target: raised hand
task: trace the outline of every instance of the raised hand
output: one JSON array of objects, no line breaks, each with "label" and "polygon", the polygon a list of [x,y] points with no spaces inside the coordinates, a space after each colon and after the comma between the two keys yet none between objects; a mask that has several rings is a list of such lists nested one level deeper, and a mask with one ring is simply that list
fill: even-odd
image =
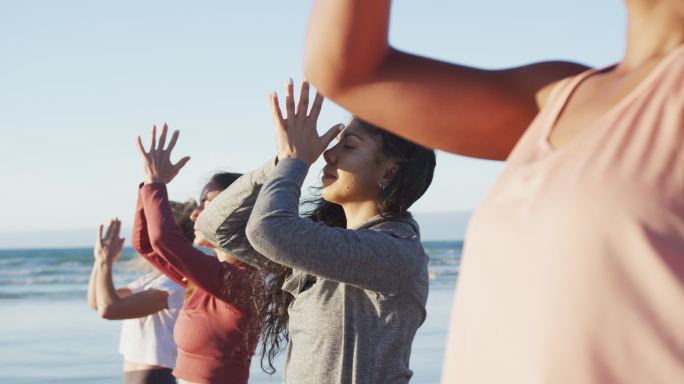
[{"label": "raised hand", "polygon": [[309,102],[309,82],[302,81],[299,100],[299,104],[295,105],[293,83],[291,78],[287,84],[285,103],[287,116],[283,117],[279,104],[277,93],[270,94],[269,99],[273,115],[278,146],[278,159],[291,158],[300,159],[310,165],[323,153],[330,143],[344,127],[343,123],[336,125],[329,129],[323,136],[319,136],[316,127],[318,119],[324,99],[317,91],[311,110],[308,110]]},{"label": "raised hand", "polygon": [[117,219],[111,219],[103,238],[103,225],[100,225],[98,229],[98,236],[94,251],[94,255],[96,259],[112,264],[116,261],[121,254],[125,239],[119,237],[121,225],[121,221]]},{"label": "raised hand", "polygon": [[156,183],[169,183],[178,173],[183,166],[190,160],[189,156],[184,157],[174,165],[170,159],[171,152],[175,145],[179,135],[179,131],[175,130],[171,137],[168,147],[164,149],[168,129],[167,124],[164,124],[162,131],[159,137],[159,144],[156,143],[156,126],[153,125],[150,149],[148,152],[145,151],[140,136],[137,137],[137,147],[143,158],[145,176],[144,180],[145,184]]}]

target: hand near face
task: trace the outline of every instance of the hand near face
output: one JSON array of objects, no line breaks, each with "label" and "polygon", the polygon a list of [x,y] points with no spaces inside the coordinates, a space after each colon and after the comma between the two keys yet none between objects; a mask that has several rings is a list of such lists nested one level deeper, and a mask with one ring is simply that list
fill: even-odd
[{"label": "hand near face", "polygon": [[137,146],[140,153],[143,158],[145,176],[144,181],[145,184],[158,183],[163,183],[168,184],[178,173],[183,166],[190,160],[189,156],[184,157],[174,165],[170,159],[171,152],[176,144],[179,134],[178,130],[174,131],[170,141],[168,147],[164,149],[168,128],[166,124],[164,124],[159,140],[158,146],[156,143],[156,126],[153,125],[150,149],[147,153],[144,149],[141,138],[138,135],[137,142]]},{"label": "hand near face", "polygon": [[106,232],[103,237],[103,225],[100,225],[98,229],[98,236],[95,247],[94,254],[96,259],[112,264],[116,261],[121,254],[125,239],[119,237],[120,233],[121,223],[118,219],[112,219],[109,224]]},{"label": "hand near face", "polygon": [[319,157],[341,130],[344,126],[340,124],[333,126],[323,136],[319,136],[316,127],[318,119],[324,99],[317,91],[311,110],[309,112],[309,85],[307,81],[302,82],[300,94],[299,103],[295,106],[294,93],[294,87],[292,80],[288,80],[285,103],[287,116],[283,117],[279,104],[278,96],[275,92],[269,96],[270,103],[274,119],[278,150],[278,159],[291,158],[301,159],[310,166]]}]

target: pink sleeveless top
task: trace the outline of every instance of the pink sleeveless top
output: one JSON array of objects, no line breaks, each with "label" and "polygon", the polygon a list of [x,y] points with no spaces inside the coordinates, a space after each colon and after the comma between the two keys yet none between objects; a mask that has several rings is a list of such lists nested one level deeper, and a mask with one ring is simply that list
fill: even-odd
[{"label": "pink sleeveless top", "polygon": [[592,70],[561,82],[552,93],[547,104],[514,149],[501,176],[470,223],[465,244],[462,272],[458,282],[444,364],[443,383],[468,384],[535,384],[684,383],[684,45],[669,53],[632,92],[563,147],[554,150],[546,138],[570,95],[580,82],[598,71]]}]

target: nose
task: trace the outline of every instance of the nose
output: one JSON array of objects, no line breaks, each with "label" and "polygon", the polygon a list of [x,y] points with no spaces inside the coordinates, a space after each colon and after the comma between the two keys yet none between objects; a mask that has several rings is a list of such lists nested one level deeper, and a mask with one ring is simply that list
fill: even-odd
[{"label": "nose", "polygon": [[201,207],[196,207],[192,212],[190,216],[190,219],[195,223],[198,217],[201,213],[202,211]]},{"label": "nose", "polygon": [[335,151],[338,146],[339,145],[335,145],[332,147],[324,151],[323,156],[324,160],[329,164],[335,164],[337,158],[336,151]]}]

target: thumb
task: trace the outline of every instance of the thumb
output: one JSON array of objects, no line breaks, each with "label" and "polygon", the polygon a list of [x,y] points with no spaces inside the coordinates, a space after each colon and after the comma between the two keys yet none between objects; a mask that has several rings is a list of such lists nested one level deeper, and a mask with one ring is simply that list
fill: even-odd
[{"label": "thumb", "polygon": [[329,129],[321,138],[322,143],[323,143],[326,148],[337,136],[345,127],[345,125],[343,124],[337,124]]},{"label": "thumb", "polygon": [[176,172],[177,172],[187,164],[187,163],[191,158],[188,156],[185,157],[178,161],[174,167]]}]

